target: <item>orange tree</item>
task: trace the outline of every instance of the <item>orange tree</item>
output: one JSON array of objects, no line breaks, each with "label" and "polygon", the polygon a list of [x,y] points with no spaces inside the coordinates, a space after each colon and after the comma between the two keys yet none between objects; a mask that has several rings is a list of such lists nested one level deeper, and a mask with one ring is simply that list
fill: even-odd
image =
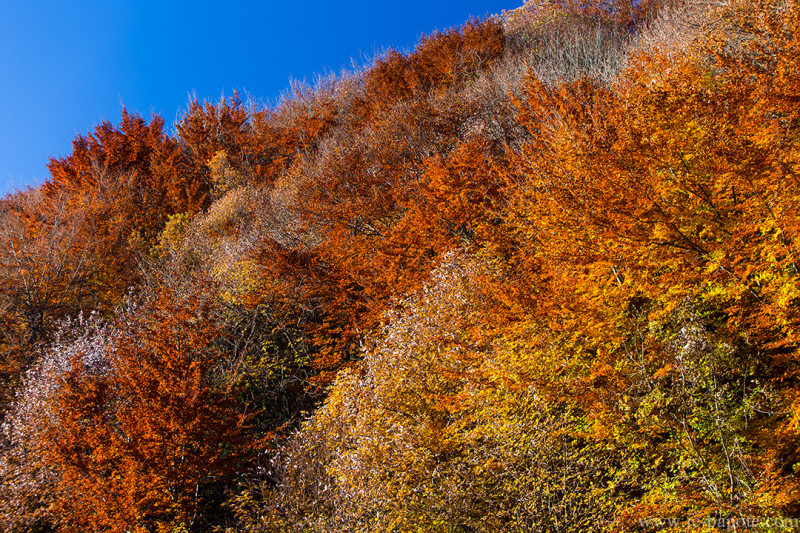
[{"label": "orange tree", "polygon": [[116,334],[105,359],[89,363],[84,356],[75,358],[50,401],[53,416],[46,420],[37,448],[46,467],[58,473],[53,513],[62,531],[151,531],[196,530],[214,518],[214,506],[222,500],[217,487],[231,475],[242,450],[244,419],[238,413],[232,391],[214,370],[221,356],[217,340],[219,334],[209,300],[198,290],[161,287],[137,308],[118,315]]},{"label": "orange tree", "polygon": [[791,513],[797,506],[797,485],[791,474],[796,461],[788,450],[796,446],[796,323],[796,140],[790,132],[796,125],[796,11],[763,2],[727,12],[733,22],[725,34],[713,34],[688,53],[635,58],[615,88],[585,80],[548,87],[531,77],[519,106],[519,116],[532,137],[519,153],[513,217],[516,235],[532,254],[522,262],[529,270],[547,274],[537,314],[549,335],[556,334],[564,362],[573,374],[600,436],[613,432],[621,443],[632,437],[631,449],[655,449],[667,466],[641,498],[639,511],[705,516],[711,513]]}]

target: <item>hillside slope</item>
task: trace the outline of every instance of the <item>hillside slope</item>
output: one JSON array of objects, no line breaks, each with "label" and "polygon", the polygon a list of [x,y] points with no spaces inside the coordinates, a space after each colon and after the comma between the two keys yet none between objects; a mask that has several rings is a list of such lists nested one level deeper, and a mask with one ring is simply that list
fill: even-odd
[{"label": "hillside slope", "polygon": [[119,125],[105,123],[74,141],[71,155],[51,161],[48,183],[0,201],[0,369],[4,419],[0,452],[0,528],[9,531],[708,531],[718,528],[787,528],[800,513],[800,386],[798,382],[798,203],[800,11],[794,2],[742,0],[716,5],[655,2],[530,2],[514,11],[425,37],[411,54],[388,53],[360,71],[296,88],[273,110],[243,103],[238,96],[191,105],[169,136],[160,117],[147,120],[123,111]]}]

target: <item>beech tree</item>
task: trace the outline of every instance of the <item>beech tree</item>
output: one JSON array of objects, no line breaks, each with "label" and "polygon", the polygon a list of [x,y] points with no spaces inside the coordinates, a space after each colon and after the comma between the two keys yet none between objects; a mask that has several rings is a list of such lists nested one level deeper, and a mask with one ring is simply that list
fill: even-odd
[{"label": "beech tree", "polygon": [[0,202],[0,331],[0,380],[2,384],[1,411],[11,398],[11,387],[17,385],[20,373],[25,371],[34,360],[39,344],[49,340],[55,321],[83,309],[91,309],[98,301],[91,293],[95,272],[91,259],[96,243],[87,229],[86,212],[71,207],[66,196],[51,197],[38,190],[29,190],[9,196]]},{"label": "beech tree", "polygon": [[232,474],[241,450],[245,419],[240,415],[230,389],[214,370],[221,356],[212,309],[206,297],[196,291],[179,292],[163,286],[139,306],[119,313],[108,352],[100,363],[87,364],[85,353],[77,353],[59,373],[56,389],[44,401],[49,414],[39,422],[42,426],[31,445],[39,462],[55,475],[50,507],[59,530],[115,531],[196,530],[214,518],[214,506],[221,502],[218,484]]}]

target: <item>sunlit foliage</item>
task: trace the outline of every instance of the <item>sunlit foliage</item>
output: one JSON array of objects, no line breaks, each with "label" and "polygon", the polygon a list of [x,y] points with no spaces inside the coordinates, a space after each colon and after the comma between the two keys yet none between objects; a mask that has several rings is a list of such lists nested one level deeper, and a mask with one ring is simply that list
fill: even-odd
[{"label": "sunlit foliage", "polygon": [[50,161],[50,181],[0,200],[0,368],[3,420],[0,448],[0,528],[10,531],[426,531],[695,531],[715,525],[800,515],[800,391],[798,377],[798,125],[800,5],[785,0],[737,0],[713,5],[656,0],[645,2],[527,2],[517,10],[426,36],[409,55],[391,51],[355,71],[292,87],[271,109],[230,96],[216,103],[192,101],[169,136],[162,119],[128,114],[75,139],[71,155]]}]

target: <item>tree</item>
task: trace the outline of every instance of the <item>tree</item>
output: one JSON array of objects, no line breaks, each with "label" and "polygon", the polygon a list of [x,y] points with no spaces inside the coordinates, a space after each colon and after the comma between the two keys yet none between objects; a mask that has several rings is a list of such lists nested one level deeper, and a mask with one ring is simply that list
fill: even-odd
[{"label": "tree", "polygon": [[47,428],[58,424],[57,397],[61,394],[63,380],[76,363],[83,366],[85,372],[95,375],[107,374],[109,354],[117,332],[104,324],[98,315],[80,316],[76,319],[61,321],[52,342],[31,368],[23,375],[12,406],[6,413],[0,429],[0,497],[4,504],[0,509],[0,527],[5,531],[51,531],[60,520],[55,504],[58,500],[59,471],[43,459],[42,448],[48,441]]},{"label": "tree", "polygon": [[197,530],[214,519],[215,507],[221,500],[217,485],[231,475],[241,453],[245,420],[238,412],[232,391],[214,370],[221,356],[212,308],[206,296],[195,290],[180,292],[168,287],[162,287],[136,308],[119,313],[115,327],[117,332],[101,365],[88,365],[83,352],[74,358],[59,377],[58,386],[45,405],[52,415],[41,421],[43,428],[34,446],[44,466],[57,473],[53,509],[60,530],[111,531]]},{"label": "tree", "polygon": [[0,204],[0,300],[0,379],[3,383],[1,404],[3,409],[10,399],[10,387],[16,385],[18,377],[32,362],[38,344],[49,340],[54,321],[97,304],[92,296],[90,290],[94,277],[94,267],[90,259],[95,247],[94,239],[88,230],[85,211],[70,208],[65,194],[54,197],[43,194],[41,190],[30,190],[7,196]]}]

